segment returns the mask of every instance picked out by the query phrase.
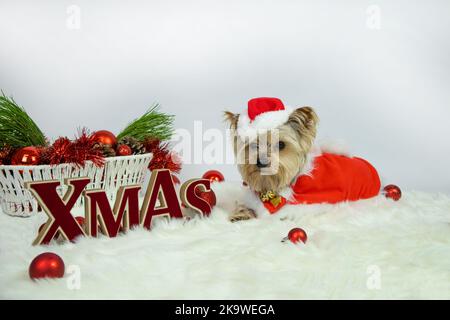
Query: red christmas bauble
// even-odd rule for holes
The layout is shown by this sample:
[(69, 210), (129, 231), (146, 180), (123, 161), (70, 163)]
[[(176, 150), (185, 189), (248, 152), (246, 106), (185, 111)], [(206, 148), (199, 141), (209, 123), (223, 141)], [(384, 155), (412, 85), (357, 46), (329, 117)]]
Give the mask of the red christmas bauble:
[(220, 182), (224, 181), (224, 177), (222, 173), (216, 170), (209, 170), (203, 174), (202, 178), (210, 180), (212, 182)]
[(54, 253), (49, 252), (45, 252), (35, 257), (31, 263), (29, 267), (29, 275), (31, 279), (46, 278), (60, 278), (64, 276), (65, 268), (64, 262), (61, 257)]
[(176, 185), (180, 184), (181, 183), (179, 179), (176, 175), (173, 174), (171, 175), (173, 183)]
[(132, 154), (132, 150), (128, 145), (122, 144), (117, 147), (116, 154), (119, 156), (128, 156)]
[(287, 238), (289, 240), (293, 243), (297, 243), (300, 241), (302, 241), (304, 243), (306, 243), (307, 239), (307, 235), (305, 231), (303, 229), (299, 228), (294, 228), (289, 231)]
[(85, 219), (84, 217), (80, 216), (76, 216), (75, 219), (82, 228), (84, 227)]
[(117, 143), (117, 139), (115, 135), (111, 132), (106, 130), (101, 130), (94, 132), (92, 135), (92, 139), (96, 142), (101, 143), (105, 145), (109, 145), (114, 148), (116, 148), (115, 147)]
[(386, 198), (389, 198), (395, 200), (393, 201), (397, 201), (401, 198), (402, 194), (401, 190), (398, 186), (391, 184), (389, 185), (388, 185), (383, 188), (383, 192)]
[(11, 160), (11, 164), (14, 165), (35, 165), (39, 164), (40, 160), (41, 153), (39, 148), (32, 146), (28, 147), (25, 147), (18, 150), (14, 153)]
[[(216, 197), (215, 193), (211, 190), (206, 192), (200, 191), (199, 187), (195, 189), (195, 194), (199, 197), (207, 202), (208, 202), (209, 205), (211, 209), (216, 205)], [(203, 212), (203, 214), (208, 215), (212, 212), (210, 211), (206, 211), (208, 212)]]

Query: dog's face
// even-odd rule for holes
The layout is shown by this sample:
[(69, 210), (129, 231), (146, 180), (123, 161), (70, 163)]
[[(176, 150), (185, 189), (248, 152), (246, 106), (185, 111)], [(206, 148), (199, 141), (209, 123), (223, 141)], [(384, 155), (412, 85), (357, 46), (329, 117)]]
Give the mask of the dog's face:
[(258, 192), (274, 191), (278, 191), (290, 185), (292, 181), (303, 168), (307, 161), (307, 156), (311, 149), (316, 135), (316, 128), (318, 121), (318, 117), (312, 108), (308, 107), (303, 107), (295, 110), (291, 113), (287, 122), (277, 128), (270, 131), (264, 132), (251, 139), (244, 139), (236, 135), (237, 126), (239, 118), (239, 114), (234, 114), (230, 112), (225, 112), (225, 118), (229, 122), (231, 131), (233, 135), (233, 145), (235, 154), (237, 159), (238, 167), (244, 181), (254, 190)]

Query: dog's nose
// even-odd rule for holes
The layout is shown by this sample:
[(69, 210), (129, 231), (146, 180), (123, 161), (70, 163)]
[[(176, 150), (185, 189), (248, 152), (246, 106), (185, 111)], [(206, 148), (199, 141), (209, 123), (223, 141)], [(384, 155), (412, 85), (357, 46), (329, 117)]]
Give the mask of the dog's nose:
[(267, 159), (262, 159), (262, 160), (259, 158), (257, 158), (257, 164), (256, 164), (258, 168), (263, 168), (268, 167), (269, 163)]

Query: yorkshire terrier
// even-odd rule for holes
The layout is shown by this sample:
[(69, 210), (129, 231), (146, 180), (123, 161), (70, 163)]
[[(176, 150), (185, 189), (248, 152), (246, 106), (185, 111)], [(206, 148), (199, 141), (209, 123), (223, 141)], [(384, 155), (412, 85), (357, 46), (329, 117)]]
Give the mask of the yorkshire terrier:
[(230, 218), (232, 222), (254, 218), (262, 212), (275, 213), (286, 204), (291, 205), (323, 203), (335, 203), (343, 201), (352, 201), (374, 197), (379, 194), (381, 183), (376, 169), (364, 159), (320, 151), (314, 144), (319, 119), (315, 111), (310, 106), (291, 109), (284, 106), (279, 98), (256, 98), (249, 101), (247, 112), (235, 114), (226, 110), (225, 117), (230, 126), (234, 151), (237, 161), (237, 165), (244, 182), (254, 196), (245, 203), (238, 203)]

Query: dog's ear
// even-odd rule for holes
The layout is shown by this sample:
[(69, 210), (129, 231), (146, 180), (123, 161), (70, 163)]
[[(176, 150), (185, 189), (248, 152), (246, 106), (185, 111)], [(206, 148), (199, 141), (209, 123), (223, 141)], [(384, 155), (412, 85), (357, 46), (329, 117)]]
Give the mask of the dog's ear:
[(288, 120), (288, 124), (302, 136), (307, 135), (315, 137), (316, 133), (316, 127), (319, 120), (317, 115), (311, 107), (306, 106), (304, 107), (298, 108), (291, 113)]
[(224, 113), (224, 117), (225, 121), (229, 123), (231, 131), (232, 130), (236, 130), (239, 117), (239, 114), (235, 114), (229, 111), (225, 111)]

